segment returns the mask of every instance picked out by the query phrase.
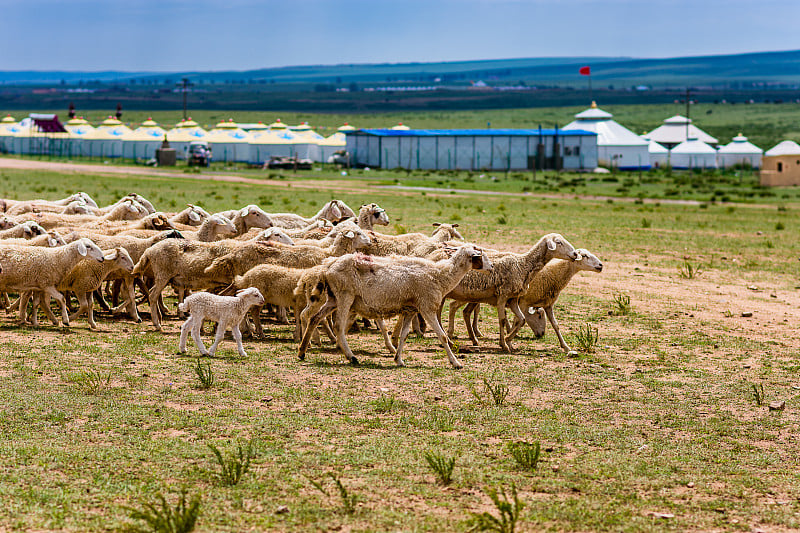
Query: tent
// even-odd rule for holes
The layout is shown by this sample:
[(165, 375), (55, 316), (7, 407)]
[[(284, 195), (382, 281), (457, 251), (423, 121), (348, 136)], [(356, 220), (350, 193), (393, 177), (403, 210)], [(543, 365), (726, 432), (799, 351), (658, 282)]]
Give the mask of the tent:
[(670, 160), (669, 151), (666, 147), (654, 141), (650, 140), (648, 143), (648, 150), (650, 163), (649, 163), (652, 168), (663, 168), (669, 165)]
[(698, 168), (702, 169), (717, 168), (717, 152), (712, 146), (698, 139), (690, 139), (675, 146), (670, 152), (670, 161), (673, 169), (691, 169)]
[(598, 166), (613, 167), (628, 170), (646, 169), (650, 167), (650, 157), (648, 149), (648, 142), (612, 119), (613, 115), (598, 108), (594, 101), (590, 108), (575, 115), (576, 120), (563, 127), (562, 130), (575, 130), (592, 131), (597, 133), (598, 159)]
[(69, 133), (70, 138), (68, 152), (72, 156), (86, 156), (84, 140), (95, 131), (95, 127), (90, 124), (84, 117), (75, 117), (66, 122), (65, 127)]
[(346, 151), (346, 132), (351, 132), (357, 129), (346, 122), (336, 130), (338, 131), (318, 143), (320, 148), (320, 160), (323, 162), (331, 162), (330, 159), (336, 151)]
[(406, 131), (411, 129), (409, 127), (405, 125), (401, 122), (399, 122), (399, 123), (391, 128), (389, 129), (394, 130)]
[(208, 134), (205, 139), (209, 142), (213, 152), (213, 160), (227, 162), (231, 161), (242, 162), (248, 162), (250, 159), (250, 147), (249, 142), (252, 136), (242, 129), (231, 118), (227, 121), (220, 121)]
[(663, 120), (663, 125), (646, 134), (649, 139), (657, 142), (671, 149), (681, 143), (688, 140), (695, 139), (713, 146), (717, 146), (718, 140), (693, 125), (691, 119), (678, 115)]
[(175, 127), (167, 132), (167, 138), (171, 148), (176, 150), (177, 159), (186, 159), (189, 145), (193, 141), (205, 140), (208, 132), (202, 128), (194, 121), (190, 117), (180, 121)]
[(89, 157), (112, 157), (110, 158), (122, 157), (122, 137), (131, 133), (131, 130), (120, 121), (114, 117), (108, 117), (92, 132), (83, 138), (83, 154)]
[(311, 129), (307, 122), (304, 122), (299, 125), (290, 127), (290, 131), (296, 136), (298, 140), (305, 141), (308, 145), (305, 147), (298, 146), (298, 156), (301, 158), (307, 158), (317, 162), (325, 160), (322, 157), (322, 151), (320, 148), (319, 143), (325, 140), (325, 138)]
[(123, 149), (122, 158), (137, 160), (142, 159), (148, 160), (155, 157), (155, 151), (160, 148), (165, 138), (166, 134), (165, 130), (158, 125), (152, 118), (148, 118), (135, 130), (127, 134), (122, 136)]
[(57, 115), (32, 113), (29, 117), (24, 119), (15, 125), (8, 123), (8, 130), (16, 130), (11, 139), (9, 151), (18, 154), (53, 155), (60, 156), (69, 154), (70, 134), (60, 122)]
[(21, 128), (16, 120), (10, 115), (8, 115), (0, 120), (0, 153), (5, 153), (13, 151), (13, 139), (17, 133), (21, 131)]
[(767, 156), (800, 155), (800, 146), (796, 142), (787, 140), (781, 142), (777, 145), (769, 150), (763, 155)]
[(760, 168), (763, 150), (749, 142), (747, 138), (740, 134), (732, 139), (732, 142), (719, 148), (718, 153), (718, 163), (721, 168), (728, 168), (737, 165), (741, 165), (748, 166), (752, 168)]
[(306, 141), (299, 140), (290, 132), (285, 127), (255, 133), (251, 136), (250, 145), (250, 162), (256, 164), (262, 164), (269, 161), (272, 156), (282, 157), (292, 157), (298, 154), (298, 147), (302, 147), (307, 145)]

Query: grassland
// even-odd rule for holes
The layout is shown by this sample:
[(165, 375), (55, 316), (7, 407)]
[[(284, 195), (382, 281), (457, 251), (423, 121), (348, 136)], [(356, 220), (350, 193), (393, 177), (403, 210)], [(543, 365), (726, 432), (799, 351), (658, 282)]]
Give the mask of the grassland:
[[(0, 530), (120, 531), (132, 523), (128, 510), (163, 493), (171, 500), (183, 488), (202, 497), (199, 531), (466, 531), (471, 513), (496, 511), (484, 489), (514, 483), (525, 504), (517, 531), (786, 531), (798, 529), (798, 355), (798, 203), (794, 197), (748, 205), (641, 203), (544, 196), (544, 191), (502, 196), (380, 189), (383, 179), (276, 178), (259, 183), (218, 182), (173, 175), (128, 176), (0, 170), (0, 196), (57, 198), (84, 189), (103, 204), (135, 189), (166, 211), (193, 201), (212, 211), (254, 202), (271, 211), (315, 212), (321, 202), (337, 196), (351, 205), (377, 200), (392, 217), (391, 231), (427, 231), (433, 221), (458, 221), (470, 241), (522, 251), (544, 233), (555, 230), (604, 259), (604, 273), (577, 275), (555, 310), (569, 343), (576, 347), (579, 327), (590, 322), (599, 332), (599, 344), (570, 358), (561, 353), (551, 329), (541, 341), (525, 332), (513, 355), (497, 351), (495, 314), (485, 313), (481, 327), (488, 336), (477, 353), (464, 353), (465, 370), (453, 371), (433, 338), (410, 340), (406, 369), (394, 368), (375, 332), (353, 334), (351, 344), (363, 365), (351, 368), (331, 345), (312, 349), (306, 362), (298, 362), (288, 326), (268, 324), (268, 341), (246, 341), (249, 358), (239, 359), (229, 339), (209, 362), (216, 382), (204, 391), (194, 373), (195, 357), (176, 355), (179, 321), (170, 320), (163, 335), (147, 325), (100, 316), (101, 332), (90, 332), (81, 319), (69, 329), (16, 327), (9, 316), (0, 318), (0, 497)], [(252, 440), (256, 451), (251, 469), (236, 486), (222, 485), (209, 443), (226, 453)], [(542, 456), (535, 471), (522, 470), (507, 451), (510, 442), (541, 442)], [(457, 458), (451, 486), (440, 486), (423, 456), (430, 451)], [(329, 478), (326, 495), (313, 487), (332, 472), (355, 499), (354, 513), (348, 512)], [(773, 412), (754, 401), (752, 384), (763, 385), (767, 402), (786, 400), (786, 410)], [(484, 380), (509, 390), (501, 406), (490, 401)], [(630, 295), (631, 309), (625, 313), (614, 301), (619, 294)], [(686, 279), (687, 264), (701, 272)], [(465, 329), (458, 327), (458, 342), (464, 343)]]

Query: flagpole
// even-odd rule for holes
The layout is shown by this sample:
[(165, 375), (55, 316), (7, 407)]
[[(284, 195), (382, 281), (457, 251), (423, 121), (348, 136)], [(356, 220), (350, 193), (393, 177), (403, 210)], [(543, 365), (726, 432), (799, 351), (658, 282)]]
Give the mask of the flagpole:
[(592, 102), (594, 101), (592, 92), (591, 73), (590, 73), (588, 77), (588, 84), (589, 90), (590, 102)]

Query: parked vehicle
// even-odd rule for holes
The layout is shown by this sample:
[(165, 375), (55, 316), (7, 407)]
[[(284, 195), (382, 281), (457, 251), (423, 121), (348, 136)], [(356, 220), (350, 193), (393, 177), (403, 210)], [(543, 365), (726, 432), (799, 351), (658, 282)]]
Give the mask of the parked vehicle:
[(206, 141), (192, 141), (189, 146), (187, 160), (189, 166), (198, 166), (209, 167), (212, 157), (211, 149)]

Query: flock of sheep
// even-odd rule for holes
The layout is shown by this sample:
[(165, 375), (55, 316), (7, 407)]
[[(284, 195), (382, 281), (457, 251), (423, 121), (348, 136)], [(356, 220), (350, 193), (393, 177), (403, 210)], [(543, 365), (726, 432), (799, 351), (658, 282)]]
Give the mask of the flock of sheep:
[[(38, 326), (39, 309), (56, 326), (59, 322), (50, 307), (51, 296), (59, 302), (63, 327), (85, 313), (92, 329), (98, 328), (94, 318), (95, 303), (114, 315), (127, 313), (131, 319), (140, 322), (136, 288), (147, 297), (152, 325), (161, 331), (162, 318), (169, 314), (162, 295), (168, 286), (178, 295), (177, 318), (191, 315), (181, 329), (179, 351), (184, 352), (190, 331), (202, 355), (213, 354), (229, 326), (242, 356), (241, 328), (263, 339), (261, 313), (267, 305), (286, 323), (291, 308), (301, 360), (311, 342), (320, 343), (319, 329), (338, 345), (350, 363), (358, 363), (347, 342), (347, 333), (357, 317), (375, 321), (396, 364), (403, 365), (402, 350), (411, 328), (421, 334), (427, 326), (434, 330), (455, 369), (463, 366), (451, 349), (456, 311), (464, 305), (463, 315), (472, 344), (478, 346), (480, 303), (497, 307), (501, 350), (513, 351), (512, 341), (525, 323), (540, 337), (549, 319), (563, 350), (570, 351), (559, 330), (552, 308), (560, 293), (578, 270), (601, 272), (603, 263), (587, 249), (576, 249), (559, 234), (546, 234), (524, 254), (491, 250), (464, 241), (455, 224), (436, 224), (432, 236), (416, 233), (389, 235), (375, 231), (375, 225), (389, 225), (388, 214), (375, 203), (362, 206), (357, 214), (339, 199), (328, 202), (311, 219), (290, 213), (268, 213), (255, 205), (211, 215), (194, 204), (178, 213), (160, 213), (143, 196), (133, 193), (106, 207), (99, 207), (85, 192), (57, 201), (0, 199), (0, 291), (6, 312), (16, 311), (19, 323)], [(204, 319), (218, 323), (215, 341), (207, 351), (200, 338)], [(448, 332), (441, 326), (441, 311), (446, 300), (451, 300)], [(398, 316), (396, 328), (390, 334), (384, 320)], [(70, 315), (71, 294), (78, 300), (78, 308)], [(512, 310), (514, 323), (507, 321), (506, 307)]]

